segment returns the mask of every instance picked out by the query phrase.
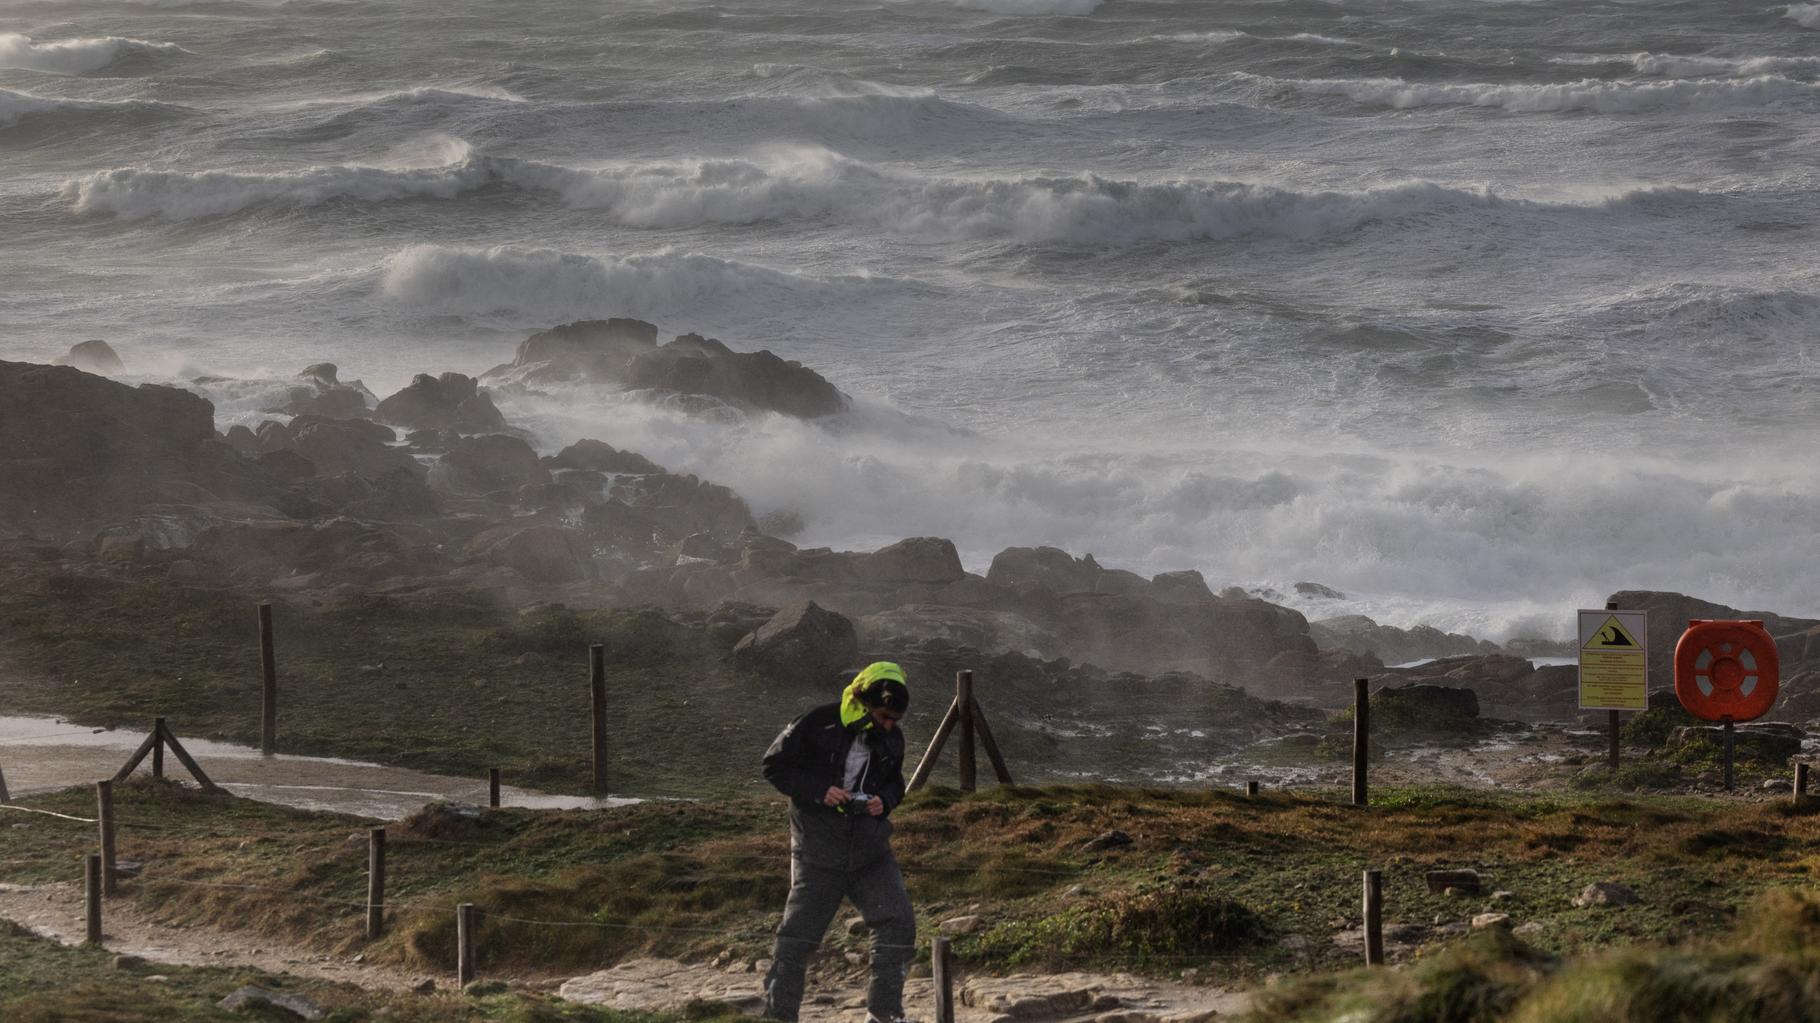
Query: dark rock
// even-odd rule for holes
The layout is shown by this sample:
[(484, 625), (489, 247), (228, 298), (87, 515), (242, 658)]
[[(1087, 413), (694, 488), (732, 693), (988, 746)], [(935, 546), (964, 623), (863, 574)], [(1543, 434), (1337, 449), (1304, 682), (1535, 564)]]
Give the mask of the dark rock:
[(738, 642), (733, 651), (735, 664), (744, 669), (758, 672), (777, 679), (819, 686), (841, 675), (858, 660), (859, 649), (855, 630), (851, 621), (839, 614), (824, 609), (811, 600), (781, 610), (762, 626)]
[(1020, 594), (1036, 592), (1057, 596), (1093, 592), (1095, 583), (1102, 570), (1090, 554), (1078, 559), (1057, 548), (1049, 547), (1024, 548), (1014, 547), (1000, 552), (992, 561), (986, 576), (988, 582)]
[(1462, 635), (1445, 633), (1430, 626), (1419, 625), (1407, 630), (1379, 624), (1364, 615), (1348, 615), (1317, 620), (1310, 625), (1310, 634), (1321, 649), (1345, 649), (1374, 655), (1389, 665), (1461, 655), (1482, 655), (1496, 652), (1496, 645)]
[(306, 367), (299, 375), (301, 384), (289, 390), (287, 403), (281, 411), (291, 415), (313, 415), (338, 419), (365, 418), (370, 413), (372, 394), (359, 380), (343, 384), (338, 378), (338, 369), (333, 363), (319, 363)]
[(532, 335), (519, 345), (510, 367), (522, 371), (518, 379), (536, 383), (567, 381), (618, 382), (623, 381), (633, 358), (656, 350), (657, 328), (652, 324), (633, 319), (613, 318), (606, 320), (583, 321), (564, 325)]
[(864, 558), (860, 570), (867, 578), (884, 583), (920, 583), (944, 585), (962, 580), (966, 576), (954, 544), (949, 540), (930, 537), (917, 537), (905, 539), (874, 552)]
[(1183, 603), (1210, 603), (1215, 599), (1202, 574), (1195, 569), (1157, 574), (1151, 581), (1153, 591), (1160, 600)]
[(255, 460), (256, 464), (275, 478), (286, 480), (294, 480), (305, 479), (316, 475), (316, 466), (307, 458), (294, 451), (279, 450), (259, 455)]
[(105, 340), (94, 339), (77, 343), (64, 355), (54, 360), (53, 365), (70, 366), (88, 373), (106, 376), (124, 374), (125, 368), (117, 353)]
[(450, 493), (482, 495), (499, 491), (510, 491), (524, 485), (550, 482), (549, 474), (530, 445), (520, 438), (498, 434), (462, 438), (430, 468), (428, 482), (434, 489)]
[(257, 500), (272, 490), (273, 481), (215, 436), (212, 404), (189, 391), (154, 385), (128, 386), (74, 368), (0, 362), (0, 485), (0, 524), (72, 536), (90, 532), (95, 523), (118, 519), (147, 504), (190, 504), (220, 499)]
[(1325, 599), (1341, 600), (1346, 598), (1343, 593), (1332, 588), (1318, 583), (1310, 582), (1297, 582), (1292, 585), (1296, 593), (1303, 596)]
[(380, 402), (373, 412), (375, 419), (411, 430), (448, 430), (463, 434), (482, 434), (495, 433), (506, 430), (506, 421), (487, 393), (478, 389), (475, 379), (462, 374), (449, 372), (436, 377), (425, 374), (417, 374), (408, 386)]
[(1477, 694), (1470, 688), (1420, 684), (1411, 684), (1403, 686), (1385, 687), (1373, 693), (1371, 698), (1374, 705), (1384, 707), (1411, 725), (1427, 723), (1440, 728), (1479, 718), (1479, 703)]
[(782, 359), (769, 351), (742, 353), (727, 351), (712, 355), (692, 349), (679, 354), (669, 347), (634, 358), (623, 381), (631, 389), (651, 389), (671, 394), (708, 396), (731, 404), (808, 419), (836, 414), (846, 409), (846, 398), (821, 375), (799, 363)]
[(642, 512), (656, 523), (666, 542), (673, 542), (694, 533), (705, 533), (731, 540), (754, 528), (749, 506), (729, 488), (703, 481), (693, 475), (650, 474), (615, 476), (608, 485), (608, 495)]
[(289, 449), (309, 460), (319, 473), (326, 475), (349, 473), (375, 477), (399, 470), (416, 471), (417, 463), (410, 452), (391, 446), (397, 437), (391, 429), (366, 419), (336, 419), (307, 415), (297, 417), (288, 426)]
[(629, 451), (621, 451), (601, 441), (589, 439), (583, 439), (563, 449), (556, 455), (544, 459), (550, 470), (583, 470), (609, 474), (665, 474), (667, 470), (642, 456)]
[(243, 455), (251, 457), (261, 453), (261, 447), (258, 439), (251, 429), (243, 425), (233, 425), (223, 436), (223, 440), (227, 445)]
[(484, 531), (473, 538), (466, 547), (466, 555), (517, 571), (532, 583), (561, 584), (593, 578), (595, 574), (590, 547), (578, 532), (558, 526), (535, 526), (515, 530), (508, 525)]

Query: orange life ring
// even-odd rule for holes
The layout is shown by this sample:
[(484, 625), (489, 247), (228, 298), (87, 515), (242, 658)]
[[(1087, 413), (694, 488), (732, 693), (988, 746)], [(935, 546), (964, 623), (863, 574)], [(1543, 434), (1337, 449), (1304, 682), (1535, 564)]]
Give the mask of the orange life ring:
[(1779, 691), (1779, 656), (1774, 641), (1759, 621), (1693, 620), (1677, 642), (1674, 658), (1675, 691), (1681, 704), (1692, 716), (1711, 721), (1750, 721), (1763, 715), (1773, 706)]

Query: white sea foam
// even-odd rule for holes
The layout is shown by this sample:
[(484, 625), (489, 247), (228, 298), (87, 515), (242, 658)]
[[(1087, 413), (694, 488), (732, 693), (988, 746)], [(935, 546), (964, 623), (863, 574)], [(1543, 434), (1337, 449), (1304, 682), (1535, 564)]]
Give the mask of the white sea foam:
[(1611, 82), (1592, 79), (1555, 84), (1413, 83), (1399, 79), (1324, 79), (1302, 80), (1254, 79), (1272, 86), (1304, 94), (1339, 95), (1360, 103), (1404, 109), (1449, 105), (1492, 107), (1519, 113), (1582, 111), (1600, 113), (1644, 113), (1662, 110), (1717, 110), (1758, 107), (1782, 101), (1820, 97), (1820, 84), (1800, 82), (1781, 75), (1760, 75), (1741, 80), (1705, 79), (1658, 82)]
[(958, 6), (1007, 16), (1084, 16), (1090, 14), (1100, 6), (1103, 0), (957, 0)]
[(40, 43), (28, 36), (16, 33), (0, 33), (0, 68), (14, 68), (71, 75), (85, 74), (108, 66), (124, 55), (137, 53), (152, 54), (187, 53), (183, 48), (174, 44), (120, 37), (82, 38)]
[(1344, 235), (1370, 223), (1439, 216), (1464, 216), (1486, 210), (1614, 209), (1689, 197), (1695, 193), (1673, 188), (1642, 188), (1598, 197), (1593, 203), (1563, 206), (1502, 198), (1489, 190), (1416, 182), (1357, 191), (1299, 191), (1243, 182), (1180, 181), (1136, 182), (1089, 175), (995, 179), (923, 177), (846, 158), (822, 147), (767, 147), (747, 158), (638, 163), (592, 168), (475, 155), (461, 141), (442, 139), (428, 148), (449, 162), (432, 167), (343, 165), (277, 173), (191, 172), (127, 168), (102, 171), (64, 182), (59, 193), (77, 213), (184, 220), (235, 213), (264, 202), (309, 206), (336, 200), (380, 202), (421, 198), (451, 199), (495, 185), (551, 193), (572, 207), (603, 211), (626, 226), (654, 229), (826, 219), (847, 226), (877, 228), (916, 238), (1092, 246), (1160, 241), (1225, 241), (1257, 237), (1314, 238)]
[(1768, 74), (1809, 73), (1820, 69), (1820, 57), (1794, 57), (1764, 56), (1744, 58), (1732, 58), (1645, 53), (1639, 53), (1628, 58), (1639, 74), (1672, 77), (1756, 76)]
[(1814, 4), (1799, 4), (1789, 5), (1786, 9), (1785, 16), (1803, 27), (1820, 29), (1820, 3)]
[(180, 113), (184, 108), (175, 105), (143, 100), (87, 100), (38, 96), (0, 88), (0, 128), (13, 126), (25, 118), (52, 115), (114, 114), (135, 112), (148, 113)]
[(819, 294), (832, 286), (823, 280), (700, 254), (669, 251), (620, 257), (606, 257), (508, 245), (474, 249), (419, 244), (392, 253), (381, 265), (380, 292), (389, 302), (421, 311), (470, 317), (554, 322), (611, 315), (628, 315), (660, 319), (737, 301), (765, 308)]

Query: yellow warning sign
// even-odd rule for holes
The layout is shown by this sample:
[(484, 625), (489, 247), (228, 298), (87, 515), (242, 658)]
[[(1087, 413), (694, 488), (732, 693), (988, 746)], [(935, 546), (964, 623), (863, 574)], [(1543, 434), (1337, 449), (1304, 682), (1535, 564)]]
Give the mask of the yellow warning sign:
[(1640, 611), (1583, 611), (1579, 611), (1579, 707), (1584, 710), (1646, 710), (1648, 703), (1647, 651), (1643, 639), (1647, 634), (1645, 613)]

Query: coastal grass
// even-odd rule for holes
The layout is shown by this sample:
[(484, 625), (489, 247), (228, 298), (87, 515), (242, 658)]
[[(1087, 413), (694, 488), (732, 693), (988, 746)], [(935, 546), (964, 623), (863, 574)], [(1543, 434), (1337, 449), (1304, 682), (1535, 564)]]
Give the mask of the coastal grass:
[[(1726, 927), (1763, 891), (1813, 882), (1820, 817), (1785, 805), (1741, 805), (1684, 798), (1498, 794), (1435, 788), (1385, 789), (1365, 812), (1313, 794), (1279, 792), (1252, 799), (1216, 791), (1008, 786), (970, 795), (939, 788), (915, 794), (898, 812), (896, 844), (925, 938), (950, 917), (980, 915), (986, 926), (956, 939), (956, 954), (973, 969), (1094, 968), (1165, 974), (1194, 965), (1224, 983), (1246, 983), (1272, 973), (1322, 971), (1356, 962), (1360, 870), (1384, 871), (1387, 928), (1415, 929), (1411, 951), (1446, 949), (1456, 939), (1431, 925), (1495, 910), (1536, 926), (1525, 941), (1549, 955), (1571, 955), (1636, 944), (1685, 945)], [(472, 901), (483, 911), (478, 952), (483, 976), (577, 974), (645, 954), (749, 964), (765, 956), (788, 887), (785, 808), (779, 799), (647, 803), (603, 811), (461, 811), (435, 807), (388, 829), (389, 933), (373, 944), (361, 937), (368, 821), (297, 811), (142, 778), (117, 787), (122, 857), (147, 864), (123, 891), (154, 919), (189, 926), (234, 926), (311, 947), (434, 972), (453, 968), (455, 904)], [(0, 883), (74, 880), (93, 842), (92, 827), (35, 816), (0, 850)], [(1474, 866), (1488, 879), (1485, 897), (1430, 894), (1424, 870)], [(1635, 906), (1575, 908), (1572, 898), (1593, 881), (1624, 881), (1640, 894)], [(93, 795), (75, 789), (28, 798), (27, 806), (83, 815)], [(829, 933), (830, 951), (864, 953), (867, 939), (837, 924)]]

